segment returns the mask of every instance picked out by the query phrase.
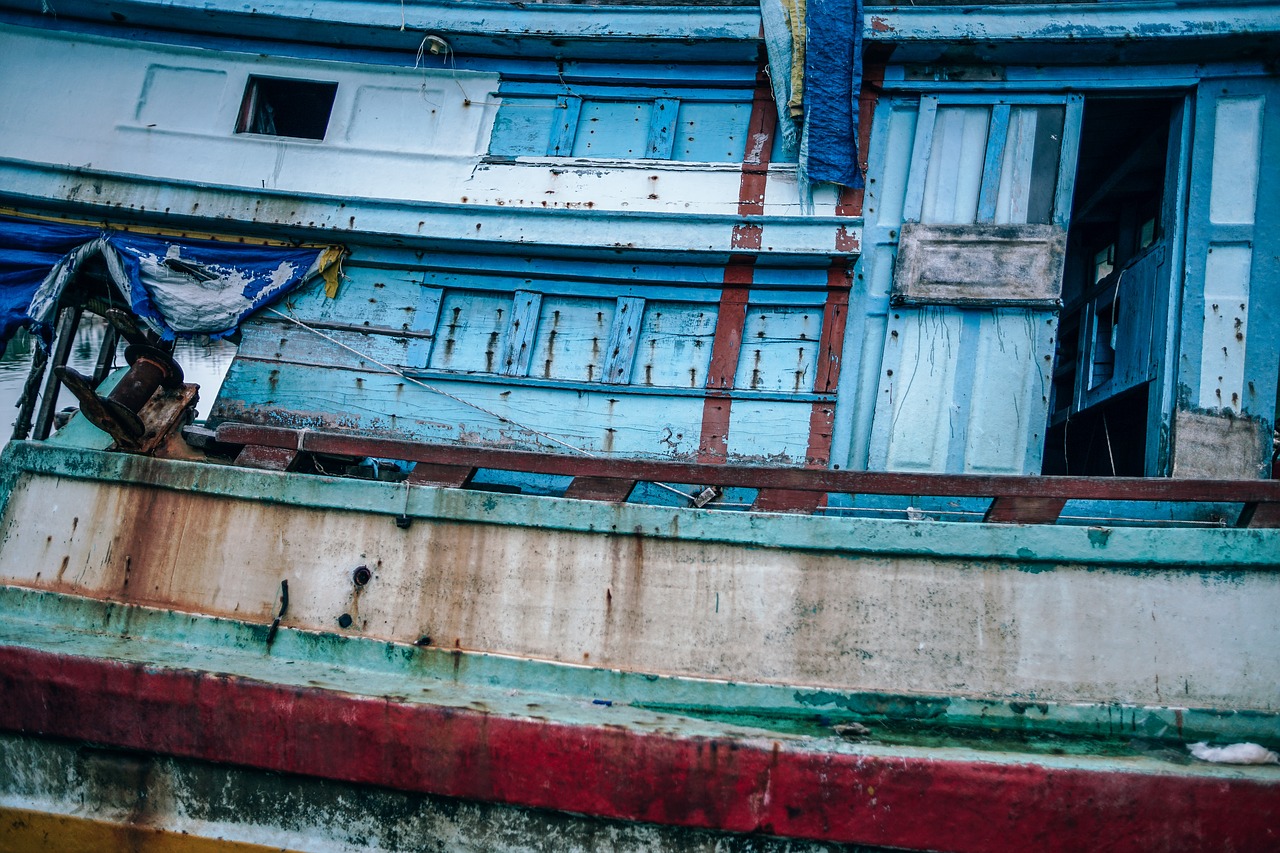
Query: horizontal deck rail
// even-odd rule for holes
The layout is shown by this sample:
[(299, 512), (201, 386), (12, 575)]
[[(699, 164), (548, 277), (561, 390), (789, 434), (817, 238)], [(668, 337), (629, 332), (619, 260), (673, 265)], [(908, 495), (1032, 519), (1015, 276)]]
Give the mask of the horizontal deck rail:
[(992, 498), (983, 521), (998, 523), (1055, 523), (1067, 500), (1191, 502), (1218, 502), (1244, 505), (1237, 527), (1280, 527), (1280, 480), (1207, 480), (1109, 477), (1105, 478), (873, 472), (730, 464), (708, 464), (661, 460), (559, 454), (429, 443), (341, 433), (224, 422), (215, 432), (217, 442), (242, 447), (236, 463), (251, 467), (288, 471), (302, 453), (395, 459), (418, 463), (409, 479), (410, 483), (461, 487), (481, 468), (573, 477), (565, 497), (623, 502), (638, 482), (697, 484), (758, 489), (753, 510), (812, 513), (827, 494)]

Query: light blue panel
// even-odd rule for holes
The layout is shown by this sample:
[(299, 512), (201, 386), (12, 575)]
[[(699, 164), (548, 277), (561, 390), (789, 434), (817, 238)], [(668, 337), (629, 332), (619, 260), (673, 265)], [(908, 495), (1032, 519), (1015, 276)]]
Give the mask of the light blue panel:
[(730, 461), (742, 463), (804, 464), (807, 454), (812, 404), (735, 400), (731, 408), (729, 432), (727, 438), (727, 453)]
[(925, 95), (920, 97), (914, 127), (914, 133), (909, 163), (910, 167), (909, 178), (903, 190), (904, 194), (903, 200), (896, 205), (901, 207), (903, 221), (919, 221), (923, 207), (928, 166), (931, 155), (938, 107), (938, 100), (936, 96)]
[(431, 369), (452, 371), (496, 373), (499, 369), (501, 342), (512, 308), (512, 294), (485, 293), (473, 291), (447, 291), (442, 302), (430, 363)]
[(406, 330), (414, 327), (420, 276), (404, 270), (389, 270), (349, 264), (344, 266), (337, 298), (329, 299), (325, 294), (325, 282), (318, 278), (299, 291), (290, 295), (285, 303), (289, 310), (304, 321), (363, 326), (381, 329)]
[(645, 307), (631, 378), (631, 385), (700, 389), (704, 387), (710, 361), (718, 310), (714, 304), (694, 305), (649, 300)]
[[(443, 290), (432, 287), (420, 287), (417, 304), (410, 325), (410, 330), (417, 333), (434, 335), (443, 298)], [(414, 338), (410, 339), (406, 365), (415, 368), (425, 368), (429, 361), (432, 338)]]
[(1182, 328), (1180, 372), (1181, 404), (1260, 417), (1273, 427), (1276, 414), (1276, 377), (1280, 367), (1280, 227), (1280, 202), (1275, 188), (1280, 185), (1280, 81), (1272, 79), (1205, 80), (1197, 94), (1186, 253), (1187, 272)]
[(979, 312), (981, 327), (965, 391), (967, 398), (967, 422), (963, 437), (963, 472), (987, 474), (1023, 474), (1039, 472), (1042, 455), (1050, 390), (1051, 358), (1057, 325), (1056, 315), (1046, 311), (1005, 308)]
[(237, 356), (311, 365), (327, 365), (355, 370), (380, 370), (377, 363), (401, 367), (407, 365), (412, 339), (399, 335), (376, 334), (328, 328), (312, 331), (290, 323), (274, 322), (268, 317), (247, 322), (242, 327), (242, 339), (237, 351)]
[(635, 159), (644, 157), (648, 139), (653, 102), (583, 100), (571, 151), (574, 157)]
[(510, 394), (510, 385), (433, 377), (422, 381), (451, 395), (453, 399), (392, 374), (337, 370), (327, 366), (295, 365), (238, 358), (233, 364), (211, 416), (212, 421), (236, 420), (285, 426), (374, 432), (400, 438), (440, 442), (462, 441), (530, 449), (569, 450), (559, 442), (590, 452), (693, 458), (698, 450), (703, 403), (699, 396), (660, 398), (526, 385), (519, 394)]
[[(1102, 382), (1087, 381), (1082, 404), (1087, 407), (1154, 378), (1151, 348), (1153, 333), (1153, 308), (1158, 298), (1156, 289), (1167, 286), (1171, 272), (1168, 267), (1166, 243), (1162, 242), (1152, 246), (1118, 273), (1115, 285), (1095, 299), (1090, 311), (1092, 322), (1088, 324), (1087, 354), (1096, 353), (1099, 345), (1111, 342), (1096, 340), (1099, 325), (1114, 330), (1107, 336), (1114, 340), (1111, 374)], [(1093, 360), (1087, 357), (1086, 365)]]
[(538, 320), (541, 310), (542, 294), (533, 291), (517, 290), (513, 297), (513, 306), (508, 325), (503, 335), (499, 371), (504, 376), (528, 376), (529, 367), (533, 341), (538, 325)]
[(550, 131), (546, 155), (551, 156), (567, 156), (572, 150), (575, 143), (577, 128), (582, 106), (582, 98), (572, 96), (559, 96), (555, 102), (555, 112), (551, 120)]
[(645, 156), (652, 159), (670, 159), (675, 138), (676, 126), (680, 104), (677, 100), (665, 98), (655, 99), (652, 110)]
[[(168, 130), (199, 132), (215, 132), (222, 129), (216, 127), (221, 106), (227, 90), (228, 75), (226, 71), (188, 67), (153, 64), (147, 68), (145, 81), (135, 114), (135, 121), (140, 125)], [(205, 109), (191, 109), (194, 104), (204, 105)]]
[(888, 336), (885, 342), (878, 401), (871, 439), (869, 465), (870, 469), (916, 472), (939, 472), (947, 469), (952, 419), (960, 416), (953, 403), (959, 359), (963, 318), (959, 310), (943, 306), (892, 310), (888, 324)]
[(633, 297), (624, 297), (617, 300), (605, 350), (604, 381), (611, 383), (626, 383), (630, 378), (643, 317), (645, 300)]
[[(920, 222), (937, 224), (965, 224), (975, 222), (986, 154), (990, 106), (938, 106), (936, 115), (923, 192)], [(919, 167), (913, 163), (913, 172)]]
[(752, 306), (747, 309), (735, 381), (736, 388), (802, 393), (811, 391), (815, 380), (817, 355), (823, 315), (821, 307), (797, 308)]
[[(1067, 96), (1065, 106), (1059, 162), (1059, 168), (1053, 205), (1053, 222), (1064, 227), (1070, 220), (1082, 126), (1083, 110), (1083, 94), (1074, 93)], [(1185, 196), (1179, 195), (1176, 197), (1179, 201)], [(1166, 223), (1171, 222), (1171, 218), (1166, 217)]]
[(502, 156), (545, 156), (550, 146), (553, 124), (561, 118), (556, 99), (549, 97), (503, 97), (502, 104), (497, 113), (490, 140), (489, 154)]
[(672, 158), (677, 161), (741, 163), (745, 154), (751, 107), (751, 103), (706, 103), (681, 101)]
[(843, 351), (833, 435), (832, 466), (862, 470), (866, 468), (887, 328), (887, 316), (898, 232), (901, 225), (917, 119), (917, 102), (891, 99), (880, 100), (873, 125), (869, 156), (874, 171), (869, 175), (865, 197), (865, 222), (862, 253), (855, 266)]
[(528, 376), (546, 379), (582, 382), (600, 382), (603, 374), (607, 339), (616, 305), (615, 300), (544, 295)]
[(983, 169), (976, 222), (991, 223), (995, 218), (996, 199), (1000, 183), (1000, 175), (1009, 128), (1010, 108), (1008, 104), (997, 104), (992, 109), (990, 129)]

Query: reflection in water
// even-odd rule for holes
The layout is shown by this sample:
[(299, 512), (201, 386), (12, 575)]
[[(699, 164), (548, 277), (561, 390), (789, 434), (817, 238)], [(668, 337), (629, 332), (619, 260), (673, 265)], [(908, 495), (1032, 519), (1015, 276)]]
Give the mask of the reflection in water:
[[(198, 417), (203, 417), (208, 411), (237, 348), (226, 341), (213, 341), (206, 345), (187, 340), (179, 340), (173, 356), (184, 371), (185, 381), (200, 385)], [(0, 444), (9, 441), (17, 414), (17, 405), (29, 372), (35, 341), (26, 330), (18, 330), (0, 358)], [(87, 313), (81, 323), (68, 360), (69, 365), (82, 374), (91, 375), (107, 328), (106, 321)], [(59, 396), (59, 409), (78, 405), (74, 397), (63, 388)], [(124, 355), (125, 345), (122, 341), (115, 352), (114, 365), (120, 367), (126, 366)]]

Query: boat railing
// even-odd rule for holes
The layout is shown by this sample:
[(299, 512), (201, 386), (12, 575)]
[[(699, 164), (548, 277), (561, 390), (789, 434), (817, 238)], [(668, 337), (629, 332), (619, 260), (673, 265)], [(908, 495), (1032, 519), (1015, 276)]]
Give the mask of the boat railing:
[(460, 488), (468, 484), (479, 468), (572, 477), (563, 497), (624, 503), (638, 483), (673, 483), (757, 489), (752, 511), (811, 513), (823, 506), (829, 494), (984, 498), (991, 499), (982, 520), (989, 523), (1054, 524), (1068, 500), (1225, 503), (1241, 505), (1236, 527), (1280, 527), (1280, 480), (1205, 480), (1154, 478), (1039, 476), (875, 472), (795, 467), (702, 463), (603, 456), (579, 456), (485, 447), (440, 444), (352, 434), (226, 422), (218, 426), (213, 436), (218, 444), (237, 448), (236, 464), (263, 469), (290, 470), (307, 454), (404, 460), (415, 464), (407, 479), (410, 484)]

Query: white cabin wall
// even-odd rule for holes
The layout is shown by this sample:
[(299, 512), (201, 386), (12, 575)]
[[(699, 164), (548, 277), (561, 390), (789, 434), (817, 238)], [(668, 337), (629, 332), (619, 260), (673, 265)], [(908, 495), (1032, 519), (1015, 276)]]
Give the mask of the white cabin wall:
[[(403, 67), (202, 50), (169, 44), (139, 45), (119, 39), (0, 26), (1, 111), (7, 124), (24, 132), (0, 134), (0, 158), (191, 183), (358, 199), (387, 199), (460, 205), (735, 215), (741, 163), (643, 159), (624, 160), (578, 156), (500, 162), (486, 156), (501, 98), (498, 73), (412, 67), (409, 55)], [(312, 140), (234, 132), (250, 75), (339, 84), (325, 139)], [(771, 166), (766, 192), (766, 214), (801, 214), (794, 164)], [(834, 191), (819, 191), (813, 212), (828, 215), (834, 212)]]

